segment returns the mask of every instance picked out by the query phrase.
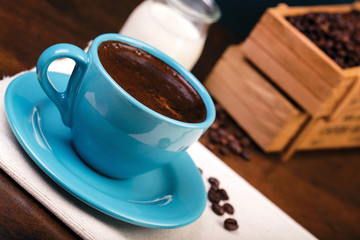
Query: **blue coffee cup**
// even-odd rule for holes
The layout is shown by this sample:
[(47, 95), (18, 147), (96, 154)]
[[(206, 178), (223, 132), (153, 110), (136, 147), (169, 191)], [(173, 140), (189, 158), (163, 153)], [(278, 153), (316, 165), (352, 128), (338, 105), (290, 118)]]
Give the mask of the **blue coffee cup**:
[[(37, 63), (37, 76), (42, 89), (55, 104), (59, 110), (64, 124), (71, 128), (73, 145), (77, 152), (85, 163), (98, 172), (113, 178), (129, 178), (149, 171), (162, 166), (170, 161), (181, 161), (179, 152), (185, 151), (188, 147), (198, 140), (215, 119), (215, 109), (211, 98), (201, 83), (186, 69), (162, 52), (138, 40), (118, 34), (105, 34), (97, 37), (92, 43), (87, 53), (72, 44), (58, 44), (50, 47), (43, 52)], [(160, 114), (145, 106), (130, 95), (114, 81), (101, 64), (98, 55), (98, 46), (103, 42), (109, 40), (119, 41), (141, 49), (160, 59), (180, 73), (195, 89), (201, 97), (206, 107), (206, 119), (200, 123), (189, 123), (175, 120)], [(76, 65), (63, 92), (56, 90), (48, 76), (48, 67), (55, 60), (60, 58), (69, 58), (74, 60)]]

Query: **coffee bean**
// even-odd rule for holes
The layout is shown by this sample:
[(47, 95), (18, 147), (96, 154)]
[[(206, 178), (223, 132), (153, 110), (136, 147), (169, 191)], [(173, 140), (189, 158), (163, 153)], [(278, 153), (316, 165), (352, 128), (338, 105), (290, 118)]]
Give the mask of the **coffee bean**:
[(232, 218), (229, 218), (225, 220), (224, 223), (224, 228), (227, 230), (232, 231), (237, 230), (239, 226), (238, 225), (238, 224), (236, 220)]
[(227, 145), (229, 141), (227, 137), (225, 136), (220, 138), (220, 143), (223, 145)]
[(226, 113), (223, 111), (221, 113), (220, 111), (218, 115), (217, 113), (217, 118), (218, 120), (221, 124), (221, 126), (225, 126), (222, 124), (226, 121), (227, 117)]
[(225, 212), (223, 208), (217, 203), (213, 203), (211, 207), (214, 213), (220, 216), (222, 216)]
[(240, 139), (244, 136), (243, 135), (240, 131), (235, 131), (234, 133), (234, 137), (238, 139)]
[(223, 109), (220, 104), (216, 103), (215, 102), (215, 106), (216, 114), (217, 114), (223, 111)]
[(214, 143), (215, 144), (219, 143), (220, 141), (220, 137), (217, 131), (211, 130), (213, 131), (209, 131), (209, 138), (210, 142)]
[(240, 153), (240, 155), (244, 160), (249, 161), (251, 160), (251, 157), (247, 152), (243, 151)]
[(232, 141), (227, 145), (229, 145), (229, 149), (235, 154), (240, 154), (242, 152), (242, 148), (239, 142), (237, 141)]
[(241, 130), (237, 128), (233, 129), (234, 124), (236, 128), (236, 123), (227, 115), (226, 111), (222, 108), (220, 104), (215, 103), (216, 111), (216, 118), (214, 122), (210, 127), (207, 134), (209, 142), (204, 145), (211, 151), (214, 152), (218, 151), (220, 154), (225, 156), (231, 153), (237, 156), (242, 156), (240, 155), (244, 148), (248, 147), (250, 144), (250, 139), (244, 135), (244, 134)]
[(216, 191), (220, 188), (219, 187), (218, 185), (211, 185), (210, 189), (212, 189)]
[(218, 195), (216, 190), (212, 189), (211, 188), (208, 192), (208, 198), (210, 202), (215, 203), (219, 203), (220, 201), (221, 200), (219, 195)]
[(218, 150), (220, 154), (224, 155), (228, 155), (230, 152), (227, 148), (226, 146), (220, 146)]
[(219, 186), (220, 183), (218, 179), (214, 177), (210, 177), (208, 180), (209, 183), (213, 186), (213, 185), (218, 186)]
[(216, 192), (218, 195), (221, 201), (222, 200), (229, 200), (229, 198), (227, 192), (223, 189), (218, 189)]
[(228, 203), (225, 203), (223, 206), (224, 211), (229, 214), (233, 214), (234, 213), (234, 209), (232, 205)]
[(228, 132), (224, 129), (222, 128), (221, 127), (218, 131), (219, 136), (222, 138), (223, 137), (227, 137), (228, 136)]
[(228, 134), (227, 138), (229, 142), (236, 141), (237, 141), (234, 135), (235, 134)]
[(219, 128), (219, 123), (215, 121), (214, 122), (209, 128), (209, 129), (214, 130), (220, 129)]
[(213, 152), (216, 148), (214, 144), (208, 143), (204, 146), (206, 147), (211, 151)]
[(324, 12), (310, 13), (298, 16), (292, 16), (285, 18), (318, 46), (323, 51), (343, 68), (348, 68), (360, 65), (360, 59), (356, 57), (352, 57), (352, 53), (356, 52), (355, 56), (360, 56), (360, 48), (358, 44), (360, 43), (360, 33), (358, 30), (360, 19), (360, 11), (355, 10), (343, 13), (328, 13)]
[(243, 147), (248, 147), (250, 144), (250, 139), (248, 137), (244, 136), (242, 138), (241, 136), (240, 143)]

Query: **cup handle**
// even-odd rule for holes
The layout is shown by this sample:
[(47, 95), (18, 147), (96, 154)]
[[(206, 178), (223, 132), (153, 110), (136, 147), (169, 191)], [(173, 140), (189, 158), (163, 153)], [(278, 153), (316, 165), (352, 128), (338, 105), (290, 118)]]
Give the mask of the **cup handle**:
[[(76, 93), (78, 87), (86, 71), (89, 60), (88, 54), (81, 49), (74, 45), (61, 43), (63, 44), (57, 44), (50, 47), (43, 52), (39, 58), (37, 64), (37, 68), (36, 70), (38, 79), (41, 86), (44, 91), (48, 96), (55, 104), (59, 110), (64, 124), (69, 127), (71, 127), (72, 111), (72, 103)], [(64, 92), (61, 92), (56, 89), (49, 78), (48, 73), (48, 68), (53, 61), (60, 58), (69, 58), (75, 60), (75, 67), (70, 77), (66, 88)]]

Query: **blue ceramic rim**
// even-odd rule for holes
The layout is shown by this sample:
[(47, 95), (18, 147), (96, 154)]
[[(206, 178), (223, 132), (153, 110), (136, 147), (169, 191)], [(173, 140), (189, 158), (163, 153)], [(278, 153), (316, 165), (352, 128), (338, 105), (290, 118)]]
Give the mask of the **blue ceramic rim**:
[[(166, 54), (155, 48), (141, 41), (124, 35), (112, 33), (106, 33), (95, 38), (90, 47), (89, 51), (97, 69), (104, 74), (108, 80), (112, 83), (115, 88), (128, 98), (129, 101), (138, 108), (156, 118), (176, 126), (194, 129), (206, 129), (213, 123), (216, 113), (213, 101), (208, 92), (196, 77), (189, 71)], [(177, 71), (186, 78), (189, 83), (194, 87), (201, 97), (205, 105), (207, 112), (206, 118), (203, 122), (197, 123), (191, 123), (179, 121), (162, 115), (151, 109), (135, 99), (116, 83), (107, 72), (102, 65), (98, 56), (98, 47), (103, 41), (113, 40), (122, 42), (139, 48), (162, 60)]]

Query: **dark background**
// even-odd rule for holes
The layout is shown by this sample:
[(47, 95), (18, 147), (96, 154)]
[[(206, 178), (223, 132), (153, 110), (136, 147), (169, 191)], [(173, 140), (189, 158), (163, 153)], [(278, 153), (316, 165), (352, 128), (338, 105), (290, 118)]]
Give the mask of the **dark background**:
[(229, 30), (236, 33), (239, 40), (243, 40), (249, 33), (264, 12), (268, 7), (274, 7), (280, 3), (285, 3), (291, 6), (300, 6), (319, 5), (342, 4), (351, 3), (355, 1), (343, 0), (297, 0), (285, 1), (263, 0), (216, 0), (217, 4), (219, 5), (222, 12), (222, 16), (219, 23)]

